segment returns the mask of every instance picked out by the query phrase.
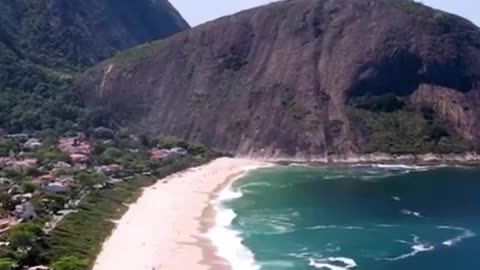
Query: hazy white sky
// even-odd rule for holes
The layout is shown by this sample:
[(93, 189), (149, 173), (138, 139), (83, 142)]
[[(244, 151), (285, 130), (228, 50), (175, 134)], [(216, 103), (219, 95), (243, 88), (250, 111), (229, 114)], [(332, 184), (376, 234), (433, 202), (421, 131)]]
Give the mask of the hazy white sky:
[[(197, 25), (204, 22), (212, 20), (225, 15), (229, 15), (242, 10), (272, 2), (275, 0), (169, 0), (179, 11), (186, 20), (193, 26)], [(423, 3), (434, 7), (440, 9), (466, 17), (478, 25), (480, 25), (480, 0), (422, 0)]]

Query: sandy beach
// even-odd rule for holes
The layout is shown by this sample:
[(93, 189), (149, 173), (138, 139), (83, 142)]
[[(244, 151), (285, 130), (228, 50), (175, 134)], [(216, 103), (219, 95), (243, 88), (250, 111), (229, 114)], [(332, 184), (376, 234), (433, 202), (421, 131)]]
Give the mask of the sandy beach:
[(94, 270), (145, 270), (174, 269), (217, 270), (229, 269), (228, 263), (217, 256), (215, 248), (204, 235), (213, 224), (215, 220), (215, 212), (210, 202), (215, 198), (220, 190), (251, 168), (265, 166), (265, 163), (244, 159), (220, 158), (200, 167), (193, 168), (161, 180), (156, 184), (144, 190), (142, 195), (136, 203), (132, 204), (124, 216), (117, 222), (117, 226), (108, 240), (104, 243), (103, 248), (95, 263)]

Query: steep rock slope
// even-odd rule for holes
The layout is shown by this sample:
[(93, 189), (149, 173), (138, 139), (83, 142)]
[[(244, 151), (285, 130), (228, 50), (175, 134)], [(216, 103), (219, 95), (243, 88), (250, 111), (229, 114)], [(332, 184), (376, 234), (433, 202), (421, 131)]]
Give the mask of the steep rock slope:
[(81, 104), (68, 89), (74, 74), (111, 56), (117, 51), (126, 49), (145, 42), (166, 37), (190, 28), (167, 0), (0, 0), (0, 128), (13, 132), (51, 128), (55, 128), (59, 125), (63, 126), (68, 120), (70, 126), (77, 121)]
[(153, 40), (163, 38), (187, 29), (188, 25), (170, 4), (167, 0), (142, 0), (138, 1), (124, 0), (18, 0), (0, 0), (0, 7), (0, 39), (4, 45), (12, 50), (21, 58), (25, 58), (49, 66), (89, 66), (111, 56), (115, 51), (122, 50)]
[(90, 106), (104, 108), (116, 119), (139, 133), (151, 135), (174, 135), (237, 153), (272, 157), (281, 156), (299, 156), (306, 157), (381, 151), (394, 153), (451, 152), (472, 150), (476, 140), (480, 138), (480, 30), (467, 20), (408, 1), (398, 0), (298, 0), (275, 3), (216, 20), (160, 42), (154, 42), (126, 52), (87, 71), (78, 82), (78, 87), (85, 95)]

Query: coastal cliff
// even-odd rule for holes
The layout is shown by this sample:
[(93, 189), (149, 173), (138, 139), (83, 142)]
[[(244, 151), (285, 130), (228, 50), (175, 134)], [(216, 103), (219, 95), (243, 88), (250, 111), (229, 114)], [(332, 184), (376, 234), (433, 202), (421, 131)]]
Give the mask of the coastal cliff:
[(90, 108), (100, 108), (119, 123), (138, 133), (151, 136), (170, 135), (203, 143), (214, 148), (244, 156), (267, 157), (298, 157), (304, 159), (323, 159), (329, 156), (350, 156), (380, 152), (395, 154), (459, 153), (476, 151), (480, 132), (480, 29), (465, 19), (409, 1), (399, 0), (297, 0), (279, 2), (218, 19), (161, 41), (152, 42), (127, 51), (88, 70), (77, 82), (77, 90), (82, 92)]

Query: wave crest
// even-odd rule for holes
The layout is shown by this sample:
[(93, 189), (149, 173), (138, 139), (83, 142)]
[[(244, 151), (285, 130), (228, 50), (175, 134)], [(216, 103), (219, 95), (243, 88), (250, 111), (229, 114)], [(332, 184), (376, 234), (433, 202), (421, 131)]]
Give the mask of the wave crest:
[(330, 257), (326, 258), (319, 258), (321, 259), (311, 258), (309, 260), (309, 265), (314, 267), (318, 269), (342, 270), (351, 269), (357, 267), (357, 264), (353, 259), (344, 257)]

